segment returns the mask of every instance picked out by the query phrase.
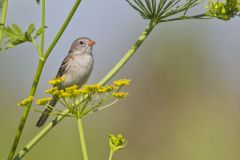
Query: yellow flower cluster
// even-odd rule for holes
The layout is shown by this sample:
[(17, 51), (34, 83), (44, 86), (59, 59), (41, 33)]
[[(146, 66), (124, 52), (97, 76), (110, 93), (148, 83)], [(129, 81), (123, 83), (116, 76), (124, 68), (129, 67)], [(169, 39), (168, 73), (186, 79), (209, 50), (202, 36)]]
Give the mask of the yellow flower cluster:
[(49, 84), (54, 85), (55, 85), (59, 84), (65, 80), (65, 78), (63, 77), (57, 77), (57, 78), (50, 80), (49, 79)]
[(33, 101), (34, 97), (32, 96), (30, 96), (26, 98), (17, 104), (19, 106), (27, 106)]
[(75, 97), (80, 95), (81, 94), (82, 94), (81, 90), (77, 88), (79, 87), (76, 85), (72, 85), (74, 86), (69, 87), (64, 90), (60, 90), (58, 93), (58, 97)]
[(119, 87), (117, 87), (113, 85), (109, 85), (107, 86), (102, 86), (98, 88), (97, 92), (99, 93), (103, 93), (110, 92), (118, 88)]
[[(60, 98), (65, 98), (69, 97), (71, 98), (76, 97), (81, 95), (99, 93), (107, 93), (115, 90), (116, 92), (112, 92), (112, 96), (119, 98), (123, 98), (127, 96), (129, 94), (126, 92), (117, 92), (120, 87), (125, 85), (129, 85), (130, 81), (131, 80), (126, 79), (122, 79), (120, 80), (114, 81), (114, 86), (113, 84), (105, 86), (102, 86), (98, 84), (86, 85), (84, 85), (80, 90), (79, 87), (76, 85), (74, 85), (63, 90), (59, 90), (58, 87), (54, 87), (45, 91), (47, 94), (51, 94), (59, 97)], [(51, 84), (55, 85), (64, 79), (61, 78), (61, 77), (54, 80), (51, 80)]]
[(100, 87), (101, 88), (102, 87), (98, 84), (93, 84), (91, 85), (84, 85), (82, 89), (84, 93), (88, 94), (89, 93), (94, 93), (98, 91)]
[(114, 83), (115, 85), (120, 87), (125, 85), (129, 85), (131, 81), (132, 80), (126, 79), (119, 79), (121, 80), (114, 81)]
[(58, 87), (55, 87), (51, 88), (45, 91), (45, 93), (49, 94), (56, 95), (59, 93)]
[(125, 92), (113, 92), (112, 95), (113, 96), (117, 98), (126, 98), (124, 97), (128, 96), (129, 93)]
[(37, 105), (44, 105), (48, 103), (48, 102), (52, 100), (52, 98), (40, 98), (42, 99), (38, 99), (36, 102)]

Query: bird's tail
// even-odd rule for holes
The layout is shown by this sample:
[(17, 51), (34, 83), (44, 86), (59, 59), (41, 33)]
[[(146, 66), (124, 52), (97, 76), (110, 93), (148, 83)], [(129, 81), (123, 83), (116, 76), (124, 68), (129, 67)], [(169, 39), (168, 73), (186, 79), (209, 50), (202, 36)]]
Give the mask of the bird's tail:
[(46, 108), (37, 122), (36, 126), (39, 127), (43, 126), (47, 119), (49, 115), (52, 111), (56, 104), (58, 100), (58, 99), (55, 95), (50, 102), (49, 105), (50, 106), (52, 106), (47, 108)]

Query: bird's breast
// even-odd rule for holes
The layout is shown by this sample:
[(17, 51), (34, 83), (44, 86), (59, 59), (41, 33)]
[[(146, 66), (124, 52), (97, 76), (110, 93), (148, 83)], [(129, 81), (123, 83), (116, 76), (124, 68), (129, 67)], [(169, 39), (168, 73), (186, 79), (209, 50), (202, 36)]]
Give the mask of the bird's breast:
[(66, 75), (66, 78), (64, 82), (63, 81), (64, 88), (67, 87), (71, 86), (75, 84), (79, 86), (80, 87), (87, 81), (91, 73), (93, 66), (93, 57), (90, 55), (80, 55), (82, 56), (77, 56), (72, 59), (72, 60), (68, 65), (66, 69), (67, 71), (65, 75)]

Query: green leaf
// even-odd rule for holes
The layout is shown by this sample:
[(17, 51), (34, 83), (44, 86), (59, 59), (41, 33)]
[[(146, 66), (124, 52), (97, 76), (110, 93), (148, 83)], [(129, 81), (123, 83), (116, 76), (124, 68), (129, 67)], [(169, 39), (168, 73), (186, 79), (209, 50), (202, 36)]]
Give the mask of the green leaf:
[(33, 42), (33, 40), (37, 38), (42, 32), (42, 28), (41, 28), (36, 31), (35, 30), (35, 26), (32, 22), (28, 27), (28, 28), (24, 33), (22, 30), (18, 25), (13, 23), (11, 26), (7, 26), (3, 27), (2, 26), (3, 36), (6, 40), (4, 51), (6, 49), (12, 48), (20, 44), (27, 42)]
[(12, 27), (13, 31), (19, 36), (24, 36), (24, 35), (20, 27), (14, 23), (13, 22)]
[(36, 0), (37, 4), (41, 3), (40, 2), (40, 0)]
[(41, 34), (43, 30), (42, 28), (39, 28), (35, 33), (33, 37), (33, 39), (36, 39), (40, 34), (41, 36)]
[(27, 32), (30, 36), (35, 30), (35, 25), (32, 23), (31, 23), (28, 28)]
[(25, 36), (26, 40), (31, 41), (32, 41), (32, 35), (31, 37), (32, 34), (35, 30), (35, 25), (33, 23), (29, 25), (28, 29), (25, 33)]

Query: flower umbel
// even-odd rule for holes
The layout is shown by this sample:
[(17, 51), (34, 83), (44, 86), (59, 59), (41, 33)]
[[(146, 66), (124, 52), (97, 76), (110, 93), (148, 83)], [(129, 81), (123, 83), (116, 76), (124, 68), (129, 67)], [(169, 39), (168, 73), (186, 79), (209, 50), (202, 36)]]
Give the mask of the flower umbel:
[(112, 95), (113, 96), (117, 98), (126, 98), (124, 97), (128, 96), (129, 93), (125, 92), (113, 92)]
[[(58, 87), (54, 87), (45, 91), (46, 93), (59, 98), (59, 100), (66, 108), (70, 110), (70, 111), (67, 116), (72, 117), (76, 117), (78, 118), (83, 116), (111, 106), (116, 103), (119, 99), (121, 99), (125, 98), (128, 94), (128, 93), (121, 90), (125, 87), (124, 86), (131, 84), (129, 79), (119, 79), (121, 80), (114, 81), (113, 84), (102, 86), (98, 84), (89, 84), (85, 85), (81, 88), (80, 88), (76, 85), (74, 85), (64, 89), (59, 89)], [(42, 105), (46, 107), (47, 108), (49, 107), (48, 102), (51, 101), (51, 98), (41, 98), (43, 99), (38, 99), (36, 102), (37, 105)], [(50, 81), (51, 84), (55, 85), (59, 83), (64, 80), (65, 79), (61, 78), (61, 77)], [(53, 112), (51, 114), (57, 115), (56, 114), (61, 114), (61, 111), (56, 109), (57, 108), (53, 108)]]
[(43, 99), (38, 99), (36, 102), (37, 105), (46, 105), (50, 100), (51, 102), (52, 98), (41, 98)]
[(34, 97), (32, 96), (30, 96), (26, 98), (17, 104), (17, 105), (22, 106), (27, 106), (33, 101)]
[(209, 16), (215, 17), (219, 19), (225, 20), (229, 20), (229, 19), (234, 17), (235, 16), (239, 16), (240, 14), (240, 4), (239, 0), (226, 0), (222, 1), (218, 0), (215, 2), (215, 0), (209, 0), (208, 5), (206, 7), (208, 10), (206, 14)]
[(112, 152), (114, 152), (125, 147), (127, 143), (126, 139), (120, 134), (117, 136), (112, 135), (114, 134), (109, 134), (109, 145)]
[(97, 91), (99, 93), (104, 93), (114, 91), (112, 90), (117, 89), (117, 87), (113, 85), (111, 85), (107, 86), (99, 87)]
[(132, 80), (126, 79), (119, 79), (121, 80), (114, 81), (114, 83), (116, 86), (120, 86), (129, 85), (131, 81)]
[(64, 81), (66, 79), (63, 77), (58, 77), (55, 79), (49, 80), (49, 84), (54, 85), (56, 85)]

